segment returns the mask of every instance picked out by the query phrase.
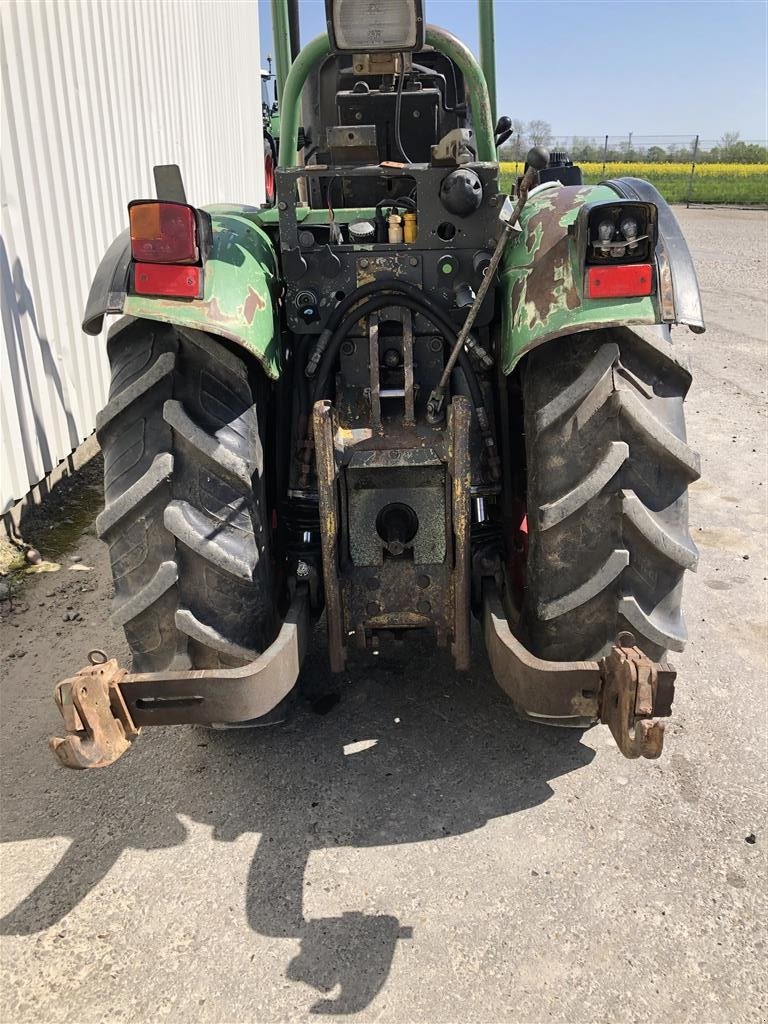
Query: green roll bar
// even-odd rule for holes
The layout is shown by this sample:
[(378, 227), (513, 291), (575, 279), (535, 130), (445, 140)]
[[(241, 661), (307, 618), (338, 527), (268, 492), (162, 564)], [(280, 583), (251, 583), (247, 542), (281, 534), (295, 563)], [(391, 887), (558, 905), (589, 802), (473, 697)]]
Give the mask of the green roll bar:
[(275, 68), (275, 73), (277, 88), (278, 104), (282, 104), (286, 82), (291, 66), (290, 35), (288, 8), (286, 0), (271, 0), (271, 13), (273, 25), (273, 33)]
[[(496, 161), (494, 122), (486, 79), (480, 66), (469, 49), (451, 33), (435, 26), (426, 25), (425, 42), (451, 59), (461, 70), (471, 105), (478, 161)], [(298, 166), (298, 133), (301, 110), (301, 93), (311, 70), (332, 52), (328, 35), (323, 32), (303, 47), (290, 68), (282, 95), (279, 167), (294, 167)]]
[(479, 47), (480, 63), (487, 84), (492, 118), (495, 124), (497, 116), (496, 71), (495, 47), (494, 10), (494, 0), (478, 0)]

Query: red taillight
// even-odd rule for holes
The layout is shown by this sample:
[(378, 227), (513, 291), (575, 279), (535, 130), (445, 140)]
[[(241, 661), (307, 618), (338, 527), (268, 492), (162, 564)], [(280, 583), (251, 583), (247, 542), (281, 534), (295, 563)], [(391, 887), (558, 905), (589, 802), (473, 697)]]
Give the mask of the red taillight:
[(192, 207), (178, 203), (139, 200), (129, 204), (129, 211), (132, 257), (138, 262), (167, 264), (196, 263), (199, 259), (196, 212)]
[(653, 267), (649, 264), (612, 265), (589, 266), (587, 270), (587, 297), (592, 298), (637, 297), (651, 295), (653, 290)]
[(175, 266), (163, 264), (139, 263), (134, 264), (134, 290), (136, 294), (182, 298), (197, 298), (201, 293), (202, 268), (195, 266)]

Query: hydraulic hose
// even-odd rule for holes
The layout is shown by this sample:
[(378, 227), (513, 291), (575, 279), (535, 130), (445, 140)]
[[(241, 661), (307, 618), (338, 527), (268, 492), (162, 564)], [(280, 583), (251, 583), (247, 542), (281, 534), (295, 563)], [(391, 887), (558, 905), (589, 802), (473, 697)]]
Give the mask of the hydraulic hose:
[(324, 354), (336, 329), (350, 309), (363, 299), (372, 294), (381, 295), (384, 291), (407, 295), (426, 306), (431, 314), (430, 319), (437, 326), (439, 321), (455, 336), (457, 332), (453, 324), (447, 316), (426, 294), (421, 288), (409, 282), (392, 280), (381, 282), (374, 281), (361, 286), (351, 293), (337, 305), (320, 335), (307, 363), (305, 372), (308, 378), (314, 377)]
[[(442, 335), (450, 350), (455, 351), (457, 336), (455, 328), (439, 310), (414, 286), (408, 285), (408, 293), (399, 282), (396, 294), (397, 302), (392, 302), (393, 296), (388, 294), (380, 294), (349, 311), (333, 331), (322, 360), (314, 390), (313, 403), (323, 398), (330, 375), (342, 342), (357, 321), (391, 305), (397, 305), (428, 318)], [(486, 450), (489, 470), (493, 479), (499, 480), (501, 472), (501, 466), (482, 393), (468, 355), (462, 348), (458, 358), (458, 363), (466, 378), (477, 420)], [(410, 294), (411, 289), (418, 294)]]
[[(448, 347), (452, 349), (457, 339), (456, 329), (438, 309), (415, 286), (411, 286), (418, 296), (406, 290), (399, 284), (392, 294), (382, 291), (382, 286), (380, 282), (373, 289), (379, 293), (361, 305), (349, 310), (333, 330), (320, 365), (314, 391), (314, 402), (322, 398), (342, 342), (357, 321), (383, 308), (394, 305), (406, 308), (429, 319), (442, 335)], [(483, 407), (483, 397), (473, 368), (466, 352), (462, 350), (458, 357), (458, 362), (466, 377), (473, 403), (477, 407)]]

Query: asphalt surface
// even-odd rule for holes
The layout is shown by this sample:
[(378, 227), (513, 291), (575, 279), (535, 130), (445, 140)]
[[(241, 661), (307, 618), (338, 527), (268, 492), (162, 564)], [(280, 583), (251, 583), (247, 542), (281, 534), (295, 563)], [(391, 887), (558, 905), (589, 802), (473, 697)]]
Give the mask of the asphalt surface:
[[(100, 646), (125, 661), (124, 637), (108, 623), (109, 576), (105, 552), (88, 527), (60, 557), (61, 570), (37, 576), (2, 611), (2, 843), (0, 847), (0, 1019), (5, 1022), (256, 1022), (325, 1017), (394, 1022), (719, 1022), (766, 1021), (766, 847), (766, 276), (768, 216), (763, 212), (683, 211), (679, 214), (698, 265), (709, 328), (704, 337), (675, 332), (696, 367), (688, 409), (689, 438), (702, 454), (703, 478), (691, 489), (693, 534), (703, 557), (687, 584), (688, 649), (677, 658), (678, 694), (661, 761), (626, 762), (603, 727), (579, 735), (518, 722), (492, 679), (476, 632), (476, 668), (464, 678), (425, 646), (392, 650), (341, 679), (339, 703), (324, 715), (303, 704), (290, 725), (261, 733), (213, 733), (191, 728), (146, 730), (130, 754), (109, 770), (74, 774), (56, 766), (45, 745), (59, 721), (50, 695), (56, 682), (85, 664), (87, 650)], [(305, 674), (317, 688), (328, 684), (321, 640), (317, 640)], [(94, 491), (84, 486), (82, 509), (92, 509)]]

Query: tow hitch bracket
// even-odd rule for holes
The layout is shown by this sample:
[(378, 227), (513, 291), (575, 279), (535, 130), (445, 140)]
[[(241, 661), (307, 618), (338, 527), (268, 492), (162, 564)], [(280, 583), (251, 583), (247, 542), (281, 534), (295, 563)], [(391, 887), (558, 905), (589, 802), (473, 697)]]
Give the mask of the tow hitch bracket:
[(608, 726), (621, 752), (628, 758), (659, 758), (663, 748), (665, 724), (653, 718), (654, 714), (670, 715), (673, 690), (673, 682), (667, 678), (670, 672), (668, 665), (662, 667), (652, 662), (638, 647), (617, 646), (601, 662), (603, 678), (601, 709), (601, 721)]
[(115, 659), (96, 661), (97, 652), (91, 652), (89, 667), (81, 669), (75, 676), (58, 684), (55, 693), (55, 699), (68, 733), (65, 738), (51, 737), (49, 744), (56, 757), (67, 767), (78, 769), (102, 767), (113, 763), (129, 748), (140, 732), (133, 722), (118, 684), (125, 675)]
[(56, 757), (66, 767), (80, 769), (104, 767), (115, 762), (131, 745), (144, 725), (246, 723), (268, 714), (291, 691), (298, 677), (309, 637), (309, 613), (306, 586), (298, 588), (279, 633), (271, 646), (253, 661), (241, 667), (149, 673), (129, 673), (101, 652), (90, 652), (91, 664), (57, 686), (54, 696), (68, 734), (64, 737), (52, 737), (48, 742)]
[(526, 648), (511, 630), (496, 584), (487, 581), (483, 591), (484, 605), (483, 610), (485, 641), (494, 676), (521, 716), (530, 720), (564, 726), (587, 727), (599, 721), (608, 726), (622, 754), (628, 758), (658, 758), (663, 750), (664, 724), (656, 719), (671, 715), (676, 672), (669, 664), (653, 662), (637, 647), (631, 634), (621, 633), (610, 653), (599, 661), (556, 662), (539, 659)]

